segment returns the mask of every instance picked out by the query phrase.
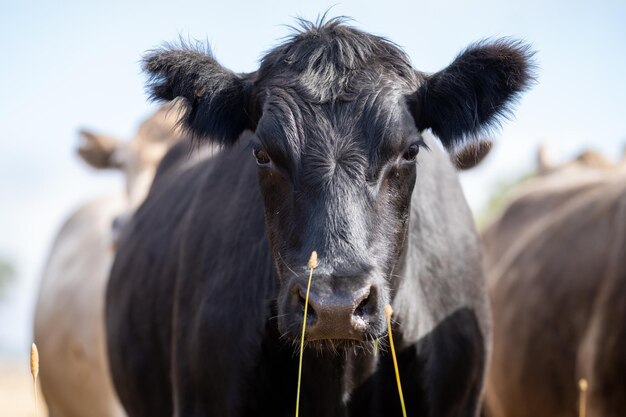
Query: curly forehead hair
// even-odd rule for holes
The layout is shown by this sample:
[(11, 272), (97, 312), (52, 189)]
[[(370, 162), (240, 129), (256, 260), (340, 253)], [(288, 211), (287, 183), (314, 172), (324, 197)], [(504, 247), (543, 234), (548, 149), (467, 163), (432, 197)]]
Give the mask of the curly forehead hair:
[(414, 86), (418, 73), (413, 69), (407, 56), (396, 44), (384, 38), (367, 33), (346, 25), (346, 18), (337, 17), (326, 21), (321, 19), (314, 23), (299, 18), (297, 27), (292, 27), (293, 34), (286, 38), (283, 43), (269, 52), (262, 60), (257, 75), (257, 85), (270, 86), (278, 84), (283, 87), (287, 85), (298, 89), (300, 93), (305, 93), (307, 97), (321, 103), (338, 100), (351, 101), (364, 90), (392, 82), (401, 86)]

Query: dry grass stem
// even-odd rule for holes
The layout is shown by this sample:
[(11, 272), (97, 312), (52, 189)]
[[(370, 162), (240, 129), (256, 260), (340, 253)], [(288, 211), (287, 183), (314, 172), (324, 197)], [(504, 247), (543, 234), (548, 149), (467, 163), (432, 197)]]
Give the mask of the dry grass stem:
[(388, 332), (390, 345), (394, 366), (397, 384), (400, 401), (403, 415), (403, 417), (407, 417), (406, 409), (402, 390), (400, 378), (399, 371), (393, 338), (392, 334), (391, 317), (393, 313), (392, 307), (389, 304), (385, 306), (385, 314), (387, 318)]
[(306, 326), (306, 321), (308, 312), (309, 296), (311, 284), (312, 280), (313, 270), (318, 266), (317, 255), (316, 251), (313, 251), (310, 258), (308, 263), (308, 267), (310, 270), (305, 299), (305, 303), (303, 319), (302, 332), (300, 348), (300, 353), (298, 375), (297, 391), (296, 404), (295, 416), (298, 417), (299, 415), (299, 406), (301, 386), (302, 365), (303, 359), (304, 341)]
[(38, 396), (37, 387), (37, 379), (39, 371), (39, 355), (37, 347), (35, 343), (32, 343), (31, 348), (30, 360), (30, 364), (31, 374), (33, 378), (33, 387), (34, 391), (35, 401), (36, 416), (39, 416)]
[(580, 390), (579, 399), (579, 417), (586, 417), (586, 394), (588, 387), (588, 383), (586, 379), (582, 378), (579, 382), (579, 392)]

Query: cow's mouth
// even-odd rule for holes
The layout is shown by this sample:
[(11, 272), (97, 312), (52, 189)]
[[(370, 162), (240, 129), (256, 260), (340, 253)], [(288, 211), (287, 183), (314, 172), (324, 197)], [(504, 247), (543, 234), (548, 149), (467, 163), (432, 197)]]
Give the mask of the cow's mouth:
[[(376, 355), (381, 350), (388, 350), (388, 344), (385, 337), (375, 338), (371, 338), (359, 340), (353, 339), (329, 339), (307, 340), (305, 336), (305, 351), (313, 352), (317, 355), (331, 354), (333, 355), (344, 354), (347, 352), (351, 352), (357, 355)], [(292, 346), (299, 353), (301, 339), (295, 337), (292, 341)]]

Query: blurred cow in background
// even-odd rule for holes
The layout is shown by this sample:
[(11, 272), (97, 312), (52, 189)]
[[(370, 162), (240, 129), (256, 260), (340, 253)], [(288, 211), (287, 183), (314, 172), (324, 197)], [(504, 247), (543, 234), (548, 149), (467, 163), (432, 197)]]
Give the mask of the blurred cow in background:
[(589, 383), (587, 415), (591, 417), (613, 417), (626, 416), (626, 160), (619, 164), (612, 164), (595, 152), (585, 152), (573, 161), (557, 166), (548, 163), (544, 151), (540, 151), (537, 177), (520, 186), (502, 215), (484, 232), (485, 263), (493, 309), (493, 348), (492, 365), (488, 375), (486, 394), (486, 412), (489, 417), (535, 417), (576, 416), (578, 409), (578, 380), (585, 377)]
[(129, 142), (85, 131), (80, 132), (84, 139), (77, 151), (83, 160), (93, 167), (100, 169), (108, 168), (121, 170), (125, 175), (126, 191), (94, 200), (84, 205), (69, 217), (57, 235), (44, 270), (39, 292), (35, 317), (35, 340), (39, 347), (41, 363), (41, 384), (51, 417), (116, 417), (125, 415), (111, 384), (105, 347), (103, 322), (105, 289), (114, 255), (114, 244), (120, 229), (146, 196), (160, 160), (172, 145), (180, 141), (181, 133), (175, 124), (179, 109), (172, 105), (161, 108), (141, 125), (136, 135)]

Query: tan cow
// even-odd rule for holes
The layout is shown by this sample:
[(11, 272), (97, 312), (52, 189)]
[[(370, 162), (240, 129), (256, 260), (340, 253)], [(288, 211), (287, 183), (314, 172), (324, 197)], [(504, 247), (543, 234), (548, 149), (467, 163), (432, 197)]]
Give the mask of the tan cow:
[(485, 410), (489, 417), (554, 417), (578, 415), (578, 381), (583, 377), (589, 381), (587, 417), (613, 417), (626, 416), (626, 163), (612, 164), (594, 153), (587, 152), (572, 162), (558, 166), (548, 164), (540, 157), (538, 176), (519, 188), (502, 215), (484, 232), (485, 262), (493, 308), (493, 353), (486, 387)]
[(143, 123), (134, 137), (127, 142), (85, 131), (81, 132), (83, 140), (77, 152), (87, 163), (96, 168), (113, 168), (121, 170), (125, 174), (126, 191), (89, 202), (77, 210), (63, 225), (56, 238), (43, 273), (35, 315), (35, 340), (39, 348), (41, 365), (41, 385), (51, 417), (117, 417), (125, 414), (114, 393), (110, 378), (105, 348), (103, 321), (104, 293), (114, 255), (114, 241), (125, 218), (137, 208), (146, 196), (159, 162), (167, 150), (180, 139), (180, 133), (176, 127), (177, 109), (164, 106)]

